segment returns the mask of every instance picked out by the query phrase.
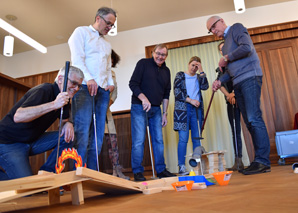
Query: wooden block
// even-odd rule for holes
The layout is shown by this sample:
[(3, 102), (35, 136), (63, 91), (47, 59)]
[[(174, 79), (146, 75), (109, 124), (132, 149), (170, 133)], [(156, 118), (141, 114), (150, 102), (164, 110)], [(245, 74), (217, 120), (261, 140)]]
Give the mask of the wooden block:
[(60, 202), (60, 188), (56, 188), (48, 190), (48, 204), (50, 205), (59, 204)]
[(194, 183), (192, 187), (192, 190), (200, 189), (204, 189), (207, 188), (206, 184), (204, 183)]
[(72, 203), (74, 205), (80, 205), (84, 204), (84, 200), (83, 189), (82, 182), (77, 182), (79, 183), (72, 184), (71, 187)]
[(144, 189), (143, 191), (143, 194), (147, 195), (152, 194), (158, 193), (162, 192), (162, 188), (159, 187), (157, 188)]

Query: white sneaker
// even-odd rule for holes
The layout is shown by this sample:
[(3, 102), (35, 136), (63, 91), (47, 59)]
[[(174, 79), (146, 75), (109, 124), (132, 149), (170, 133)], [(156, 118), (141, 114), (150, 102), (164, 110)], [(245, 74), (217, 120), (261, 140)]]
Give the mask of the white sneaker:
[(188, 175), (189, 173), (186, 169), (185, 165), (181, 165), (180, 167), (179, 165), (179, 175), (184, 176), (184, 175)]

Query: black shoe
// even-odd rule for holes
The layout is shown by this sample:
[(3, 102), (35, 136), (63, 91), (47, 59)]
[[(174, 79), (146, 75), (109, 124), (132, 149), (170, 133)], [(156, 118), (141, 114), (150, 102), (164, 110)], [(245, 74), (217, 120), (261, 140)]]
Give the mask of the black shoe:
[(157, 173), (157, 176), (160, 178), (173, 177), (177, 175), (171, 173), (165, 169), (165, 171), (164, 169), (161, 173)]
[(242, 174), (247, 175), (258, 174), (260, 173), (271, 172), (271, 168), (270, 167), (260, 163), (256, 162), (252, 162), (250, 166), (247, 168), (241, 171)]
[(143, 173), (139, 172), (140, 173), (135, 173), (134, 176), (134, 180), (137, 181), (145, 181), (146, 179), (143, 175)]

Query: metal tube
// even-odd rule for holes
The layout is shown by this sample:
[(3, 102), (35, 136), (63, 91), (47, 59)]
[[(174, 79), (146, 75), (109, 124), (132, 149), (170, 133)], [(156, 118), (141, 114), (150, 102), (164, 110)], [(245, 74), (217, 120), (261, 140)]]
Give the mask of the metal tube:
[(98, 152), (98, 145), (97, 136), (96, 125), (96, 121), (95, 106), (95, 96), (92, 96), (92, 108), (93, 116), (94, 132), (95, 142), (96, 154), (95, 154), (97, 165), (97, 170), (99, 173), (99, 167)]
[[(57, 150), (56, 163), (56, 167), (58, 167), (59, 150), (61, 137), (62, 124), (63, 114), (63, 107), (61, 107), (60, 119), (59, 123), (58, 138)], [(66, 61), (65, 68), (64, 81), (63, 88), (62, 92), (66, 92), (67, 88), (68, 77), (70, 62), (68, 61)]]
[(148, 137), (149, 148), (151, 161), (152, 168), (152, 172), (153, 174), (152, 179), (153, 179), (157, 178), (155, 176), (154, 164), (152, 154), (151, 145), (151, 141), (149, 129), (149, 125), (147, 112), (145, 112), (146, 114), (146, 125)]

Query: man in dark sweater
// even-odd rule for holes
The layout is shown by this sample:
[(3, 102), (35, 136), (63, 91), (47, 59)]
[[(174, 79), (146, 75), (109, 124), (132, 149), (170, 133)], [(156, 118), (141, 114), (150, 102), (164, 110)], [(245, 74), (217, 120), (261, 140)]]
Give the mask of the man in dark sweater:
[(29, 161), (29, 156), (36, 155), (55, 148), (49, 157), (47, 161), (40, 169), (51, 172), (55, 172), (55, 164), (57, 152), (58, 135), (58, 131), (50, 132), (45, 132), (61, 114), (61, 107), (63, 107), (63, 118), (61, 135), (62, 135), (59, 149), (61, 154), (63, 149), (71, 147), (74, 136), (73, 124), (68, 120), (70, 104), (69, 101), (80, 88), (84, 76), (81, 70), (75, 67), (70, 66), (68, 77), (67, 92), (61, 92), (63, 87), (65, 68), (60, 70), (53, 84), (45, 83), (37, 86), (31, 89), (15, 104), (11, 110), (0, 122), (0, 166), (4, 171), (0, 170), (0, 180), (6, 180), (24, 177), (32, 175), (32, 172)]
[(224, 66), (228, 68), (228, 72), (221, 76), (218, 80), (214, 81), (213, 86), (212, 85), (214, 91), (218, 90), (221, 86), (221, 84), (231, 79), (233, 83), (235, 96), (240, 110), (247, 127), (251, 135), (255, 150), (255, 158), (249, 167), (241, 171), (243, 174), (248, 175), (262, 173), (271, 171), (270, 166), (269, 153), (270, 155), (270, 145), (269, 138), (260, 107), (260, 100), (262, 80), (262, 72), (259, 59), (247, 29), (242, 24), (238, 23), (231, 26), (227, 26), (222, 18), (218, 16), (213, 16), (208, 19), (206, 24), (209, 31), (218, 37), (224, 37), (225, 43), (222, 49), (223, 56), (218, 63), (221, 70)]
[[(175, 175), (166, 170), (166, 166), (164, 162), (164, 148), (162, 132), (162, 127), (167, 126), (167, 111), (171, 87), (170, 76), (170, 71), (166, 65), (165, 62), (167, 55), (167, 46), (160, 44), (153, 49), (153, 57), (149, 59), (141, 59), (137, 64), (129, 83), (129, 86), (133, 93), (132, 95), (131, 116), (132, 153), (131, 154), (132, 168), (134, 175), (134, 179), (137, 181), (143, 181), (147, 179), (143, 176), (144, 168), (141, 164), (143, 160), (144, 150), (144, 144), (146, 132), (146, 126), (148, 122), (151, 134), (155, 165), (155, 169), (159, 178), (175, 176)], [(162, 102), (163, 108), (163, 112), (162, 114), (160, 106)]]

